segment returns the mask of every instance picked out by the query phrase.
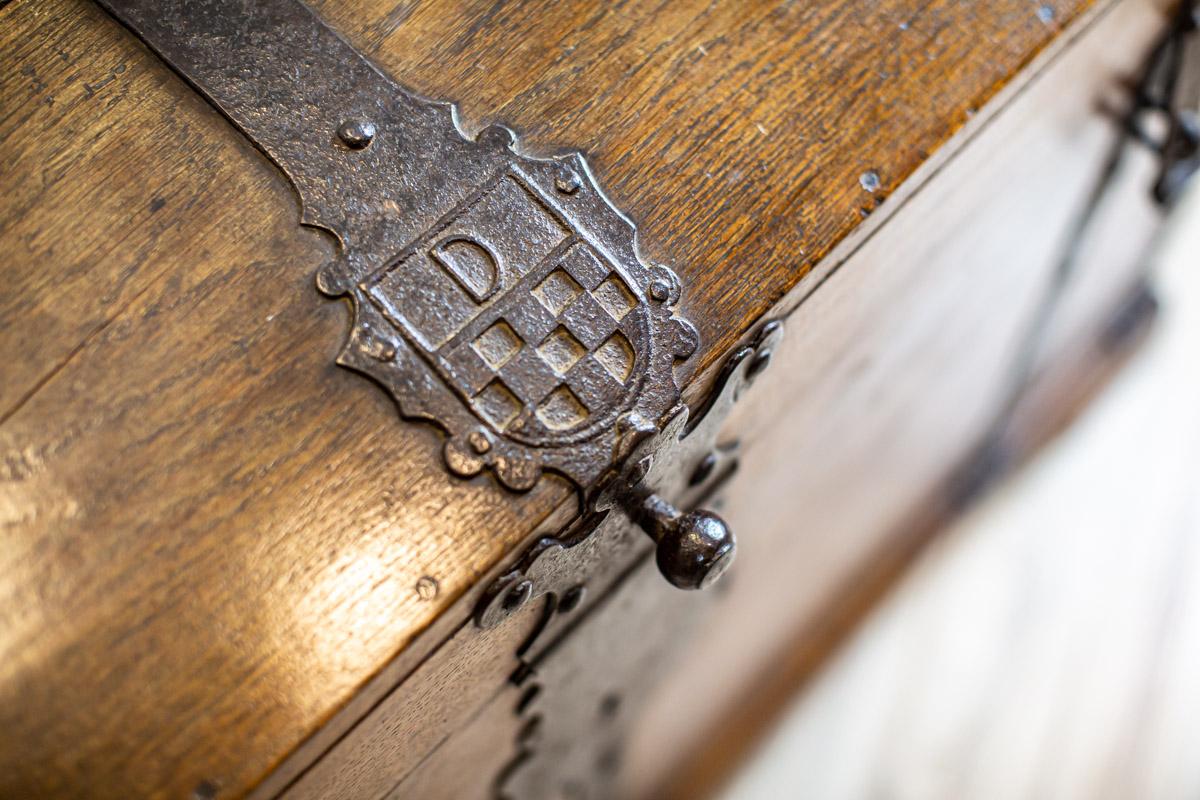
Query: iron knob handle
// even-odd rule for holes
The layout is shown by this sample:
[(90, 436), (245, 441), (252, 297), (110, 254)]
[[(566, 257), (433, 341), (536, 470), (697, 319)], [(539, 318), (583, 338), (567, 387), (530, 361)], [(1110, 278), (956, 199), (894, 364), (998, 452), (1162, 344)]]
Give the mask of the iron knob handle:
[(656, 543), (656, 561), (662, 575), (675, 587), (691, 590), (707, 588), (717, 581), (733, 562), (736, 551), (736, 538), (726, 523), (717, 514), (704, 510), (683, 513), (657, 494), (647, 494), (629, 509), (634, 520)]

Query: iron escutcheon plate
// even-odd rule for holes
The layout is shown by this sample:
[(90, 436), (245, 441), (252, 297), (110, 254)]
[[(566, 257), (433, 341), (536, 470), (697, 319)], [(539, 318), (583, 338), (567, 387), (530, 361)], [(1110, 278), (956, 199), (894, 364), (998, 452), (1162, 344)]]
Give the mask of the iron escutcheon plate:
[(674, 312), (682, 287), (667, 267), (646, 264), (636, 252), (634, 225), (603, 195), (580, 153), (545, 159), (522, 155), (511, 130), (494, 125), (472, 140), (459, 128), (452, 105), (419, 98), (385, 75), (297, 0), (99, 0), (108, 10), (203, 94), (284, 172), (300, 194), (303, 223), (330, 231), (339, 242), (338, 254), (317, 276), (321, 291), (353, 302), (353, 327), (337, 361), (378, 381), (393, 395), (403, 416), (433, 422), (447, 432), (443, 455), (449, 470), (466, 477), (490, 468), (509, 489), (530, 489), (545, 469), (564, 475), (583, 488), (592, 485), (623, 458), (632, 433), (650, 431), (679, 400), (674, 364), (696, 350), (696, 330)]

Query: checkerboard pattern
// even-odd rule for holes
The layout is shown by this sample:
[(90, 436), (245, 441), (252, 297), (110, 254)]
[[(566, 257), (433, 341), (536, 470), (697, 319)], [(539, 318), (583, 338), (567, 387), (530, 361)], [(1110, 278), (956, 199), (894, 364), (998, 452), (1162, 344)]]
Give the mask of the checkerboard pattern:
[(477, 411), (503, 432), (515, 423), (528, 430), (535, 420), (551, 432), (570, 430), (621, 402), (626, 393), (635, 358), (633, 343), (637, 301), (629, 286), (584, 243), (576, 243), (534, 289), (517, 298), (497, 320), (473, 341), (463, 342), (444, 355)]

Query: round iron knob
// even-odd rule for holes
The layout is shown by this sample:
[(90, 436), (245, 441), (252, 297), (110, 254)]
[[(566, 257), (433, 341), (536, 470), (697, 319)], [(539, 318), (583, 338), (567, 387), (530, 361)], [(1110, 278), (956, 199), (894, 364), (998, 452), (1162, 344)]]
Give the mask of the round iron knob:
[(674, 586), (684, 589), (704, 589), (713, 584), (732, 564), (736, 550), (736, 539), (727, 524), (716, 514), (703, 510), (683, 513), (657, 495), (651, 494), (642, 501), (635, 517), (637, 522), (657, 543), (656, 560), (661, 573)]

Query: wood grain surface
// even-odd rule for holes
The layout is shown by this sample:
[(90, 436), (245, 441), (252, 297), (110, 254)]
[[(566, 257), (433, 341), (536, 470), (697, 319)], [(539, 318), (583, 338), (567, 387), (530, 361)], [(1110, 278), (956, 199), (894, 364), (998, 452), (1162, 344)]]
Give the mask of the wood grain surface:
[[(0, 358), (0, 796), (171, 797), (242, 794), (315, 730), (569, 495), (565, 485), (547, 480), (526, 496), (506, 494), (484, 479), (458, 482), (442, 473), (434, 430), (402, 423), (377, 387), (332, 365), (347, 325), (347, 309), (316, 294), (312, 275), (330, 253), (330, 241), (298, 226), (295, 195), (251, 145), (118, 25), (83, 0), (18, 1), (0, 7)], [(704, 346), (688, 369), (703, 373), (769, 308), (788, 309), (809, 271), (1087, 4), (1002, 0), (984, 5), (935, 0), (917, 10), (900, 2), (546, 3), (315, 3), (318, 12), (401, 81), (424, 95), (458, 101), (469, 129), (497, 119), (513, 124), (534, 153), (584, 148), (605, 190), (639, 223), (642, 252), (677, 269), (685, 283), (683, 310), (701, 329)]]

